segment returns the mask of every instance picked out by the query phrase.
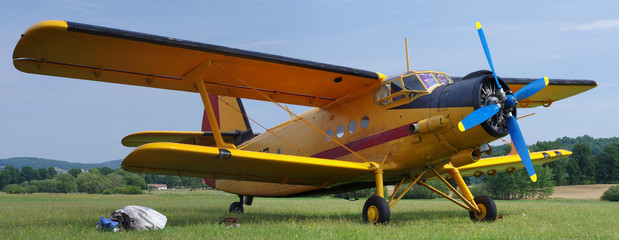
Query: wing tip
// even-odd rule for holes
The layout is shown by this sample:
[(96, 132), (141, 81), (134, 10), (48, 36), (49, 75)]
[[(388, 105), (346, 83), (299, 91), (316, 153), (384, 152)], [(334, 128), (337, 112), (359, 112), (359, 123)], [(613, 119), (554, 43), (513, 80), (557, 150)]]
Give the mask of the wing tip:
[(377, 72), (376, 73), (378, 76), (378, 80), (382, 81), (381, 82), (385, 80), (387, 77), (387, 76), (381, 73)]
[(68, 23), (66, 21), (58, 20), (46, 20), (34, 24), (26, 30), (22, 36), (34, 31), (41, 29), (54, 28), (59, 28), (65, 31), (68, 27)]

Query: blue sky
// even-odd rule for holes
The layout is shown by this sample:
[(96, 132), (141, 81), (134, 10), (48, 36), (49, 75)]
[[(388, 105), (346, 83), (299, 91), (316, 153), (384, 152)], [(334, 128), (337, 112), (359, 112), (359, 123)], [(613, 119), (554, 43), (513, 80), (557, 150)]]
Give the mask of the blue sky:
[[(408, 37), (412, 69), (442, 71), (454, 76), (463, 76), (470, 72), (488, 68), (474, 25), (475, 21), (481, 21), (487, 37), (497, 73), (506, 77), (541, 77), (597, 80), (599, 87), (580, 95), (555, 103), (549, 108), (538, 108), (518, 111), (520, 115), (536, 112), (535, 116), (518, 121), (529, 144), (565, 136), (574, 137), (588, 134), (594, 137), (617, 137), (619, 127), (613, 122), (619, 118), (618, 86), (614, 78), (619, 77), (619, 2), (613, 1), (499, 1), (383, 1), (287, 1), (112, 1), (51, 0), (47, 1), (12, 1), (3, 4), (0, 19), (4, 23), (0, 30), (0, 112), (0, 158), (27, 156), (79, 162), (100, 162), (124, 158), (132, 149), (121, 145), (120, 140), (130, 133), (149, 130), (199, 131), (203, 107), (197, 94), (28, 74), (17, 71), (11, 63), (13, 49), (21, 33), (36, 22), (52, 19), (65, 20), (154, 34), (375, 71), (388, 75), (406, 71), (406, 65), (403, 38)], [(270, 103), (247, 101), (246, 107), (250, 116), (265, 126), (271, 127), (289, 118), (288, 114)], [(291, 107), (297, 113), (304, 111), (304, 107)]]

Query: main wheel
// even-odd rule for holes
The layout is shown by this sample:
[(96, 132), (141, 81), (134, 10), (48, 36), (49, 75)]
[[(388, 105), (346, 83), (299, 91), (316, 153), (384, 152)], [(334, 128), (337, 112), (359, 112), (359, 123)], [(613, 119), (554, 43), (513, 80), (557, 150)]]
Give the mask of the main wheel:
[(478, 207), (480, 211), (478, 212), (473, 212), (475, 211), (469, 212), (469, 214), (470, 218), (474, 221), (494, 221), (496, 220), (497, 212), (496, 206), (492, 198), (491, 198), (487, 196), (479, 196), (474, 198), (474, 200)]
[(241, 202), (234, 202), (230, 205), (229, 210), (230, 213), (241, 214), (244, 212), (243, 203)]
[(380, 224), (384, 224), (389, 223), (390, 217), (390, 211), (389, 206), (387, 202), (383, 197), (377, 196), (372, 196), (365, 202), (362, 215), (363, 215), (363, 219), (365, 223)]

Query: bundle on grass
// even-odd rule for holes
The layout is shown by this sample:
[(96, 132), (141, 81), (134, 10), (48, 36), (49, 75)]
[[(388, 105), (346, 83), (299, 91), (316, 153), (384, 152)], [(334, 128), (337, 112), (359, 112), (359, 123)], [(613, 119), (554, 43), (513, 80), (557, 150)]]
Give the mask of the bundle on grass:
[(167, 222), (167, 217), (153, 209), (147, 207), (131, 205), (115, 211), (110, 215), (110, 219), (119, 222), (120, 229), (127, 230), (159, 230), (164, 228)]

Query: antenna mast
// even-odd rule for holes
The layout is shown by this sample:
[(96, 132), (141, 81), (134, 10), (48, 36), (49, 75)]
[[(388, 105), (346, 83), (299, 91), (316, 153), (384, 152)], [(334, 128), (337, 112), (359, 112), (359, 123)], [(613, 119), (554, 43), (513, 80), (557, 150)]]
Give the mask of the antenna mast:
[(407, 68), (407, 72), (410, 72), (409, 58), (408, 49), (407, 39), (405, 36), (405, 46), (406, 54)]

